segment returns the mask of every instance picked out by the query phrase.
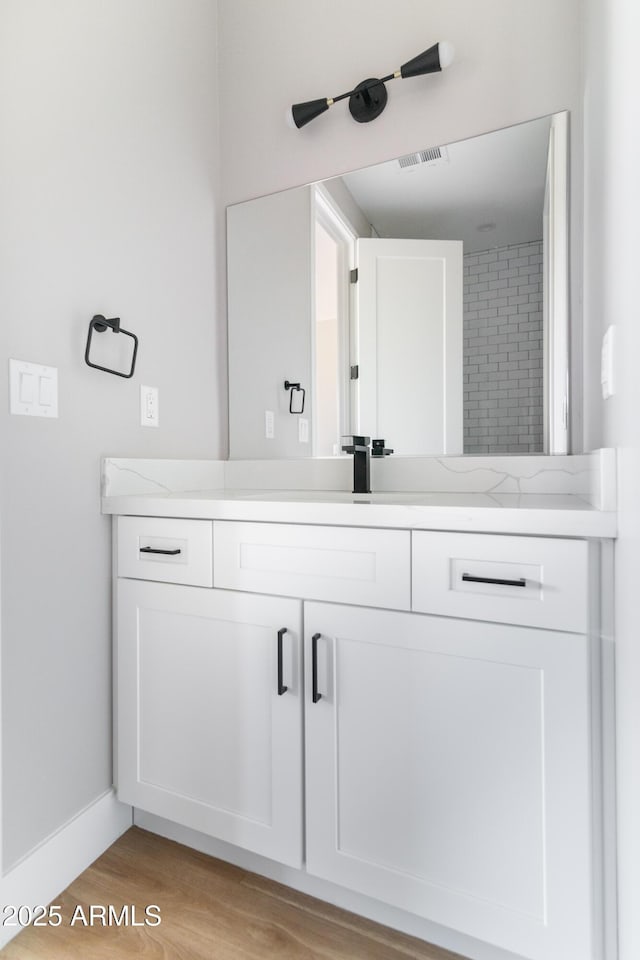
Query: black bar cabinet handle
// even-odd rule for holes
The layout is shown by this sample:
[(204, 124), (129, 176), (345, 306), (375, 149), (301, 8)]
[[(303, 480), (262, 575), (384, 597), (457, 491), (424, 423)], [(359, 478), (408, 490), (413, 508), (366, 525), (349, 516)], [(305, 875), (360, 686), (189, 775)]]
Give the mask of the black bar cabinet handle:
[(169, 555), (174, 556), (182, 553), (180, 548), (170, 550), (166, 549), (153, 548), (149, 546), (140, 548), (140, 553), (154, 554)]
[(277, 691), (279, 696), (283, 695), (289, 688), (283, 683), (283, 635), (287, 632), (287, 628), (281, 628), (277, 634), (277, 664), (278, 678)]
[(317, 643), (321, 636), (321, 633), (317, 633), (312, 636), (312, 699), (313, 703), (317, 703), (322, 698), (322, 694), (318, 692), (317, 658)]
[(466, 573), (462, 573), (462, 581), (482, 583), (496, 585), (506, 585), (520, 587), (526, 587), (526, 578), (512, 579), (508, 579), (494, 578), (475, 576)]

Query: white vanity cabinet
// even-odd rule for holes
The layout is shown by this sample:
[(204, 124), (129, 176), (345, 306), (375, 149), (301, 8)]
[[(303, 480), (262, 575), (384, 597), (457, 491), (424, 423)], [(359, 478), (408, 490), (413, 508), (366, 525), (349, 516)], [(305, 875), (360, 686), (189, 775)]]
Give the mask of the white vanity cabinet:
[[(597, 887), (599, 825), (593, 786), (599, 775), (593, 732), (599, 725), (591, 694), (597, 683), (597, 645), (587, 597), (598, 588), (593, 579), (595, 544), (580, 540), (219, 520), (197, 521), (126, 517), (119, 519), (117, 607), (117, 782), (119, 798), (144, 810), (305, 872), (531, 960), (601, 960)], [(190, 574), (182, 565), (171, 582), (175, 543), (196, 564)]]
[(566, 960), (590, 957), (591, 882), (589, 644), (584, 636), (505, 625), (315, 603), (305, 605), (306, 847), (307, 871), (527, 957)]

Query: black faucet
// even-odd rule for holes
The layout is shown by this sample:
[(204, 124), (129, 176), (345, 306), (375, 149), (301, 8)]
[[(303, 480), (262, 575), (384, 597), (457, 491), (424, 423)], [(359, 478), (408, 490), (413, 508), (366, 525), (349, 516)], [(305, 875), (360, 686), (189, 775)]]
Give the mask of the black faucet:
[(371, 452), (369, 446), (371, 438), (363, 436), (342, 437), (342, 451), (353, 455), (354, 474), (353, 493), (370, 493), (370, 455), (379, 458), (392, 454), (394, 449), (386, 448), (384, 439), (374, 439)]
[(353, 493), (370, 493), (370, 446), (371, 438), (363, 436), (351, 436), (342, 438), (342, 451), (353, 455)]

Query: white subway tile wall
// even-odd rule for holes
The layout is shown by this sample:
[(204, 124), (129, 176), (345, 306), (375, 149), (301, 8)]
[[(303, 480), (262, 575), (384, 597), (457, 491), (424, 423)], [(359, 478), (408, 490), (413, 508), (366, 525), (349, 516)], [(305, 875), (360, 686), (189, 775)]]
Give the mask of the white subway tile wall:
[(542, 240), (464, 255), (464, 454), (538, 453), (543, 451), (543, 374), (542, 301), (543, 291)]

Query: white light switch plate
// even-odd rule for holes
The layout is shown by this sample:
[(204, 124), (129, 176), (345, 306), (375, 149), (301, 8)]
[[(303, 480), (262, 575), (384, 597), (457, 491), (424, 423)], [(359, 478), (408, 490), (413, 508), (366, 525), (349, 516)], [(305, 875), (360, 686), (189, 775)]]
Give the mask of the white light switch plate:
[(10, 414), (52, 418), (58, 418), (58, 372), (57, 368), (14, 359), (9, 359), (10, 401)]

